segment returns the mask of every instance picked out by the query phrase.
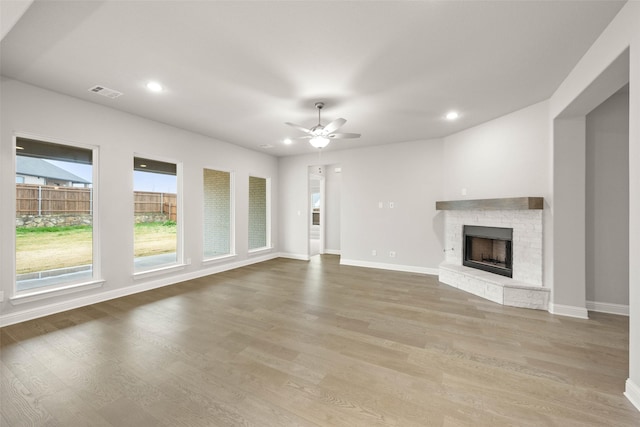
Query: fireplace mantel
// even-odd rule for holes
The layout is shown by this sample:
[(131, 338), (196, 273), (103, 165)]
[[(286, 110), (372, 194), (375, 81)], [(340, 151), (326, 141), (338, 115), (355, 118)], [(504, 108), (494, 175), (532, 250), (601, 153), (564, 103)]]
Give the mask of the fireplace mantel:
[(473, 200), (463, 200), (441, 201), (436, 201), (436, 210), (526, 210), (543, 209), (544, 201), (543, 197), (518, 197), (516, 198), (479, 199)]

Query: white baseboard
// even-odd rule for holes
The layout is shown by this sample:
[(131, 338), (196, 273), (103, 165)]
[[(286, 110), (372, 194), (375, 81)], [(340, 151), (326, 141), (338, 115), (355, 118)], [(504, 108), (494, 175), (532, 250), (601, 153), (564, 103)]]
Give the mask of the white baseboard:
[(585, 307), (571, 306), (549, 303), (549, 312), (553, 314), (582, 319), (588, 319), (588, 312)]
[(629, 316), (629, 305), (616, 304), (612, 303), (606, 303), (590, 301), (586, 301), (586, 306), (587, 310), (592, 311), (604, 313), (620, 315)]
[(629, 378), (626, 381), (626, 385), (624, 394), (629, 401), (640, 411), (640, 386), (636, 384)]
[(430, 268), (414, 266), (403, 265), (371, 262), (367, 261), (353, 260), (347, 259), (341, 259), (339, 264), (344, 265), (389, 270), (407, 272), (424, 274), (437, 276), (439, 272), (438, 268)]
[(309, 261), (310, 259), (309, 255), (305, 254), (282, 253), (279, 253), (278, 256), (284, 258), (293, 259), (298, 260)]
[(75, 298), (60, 302), (50, 304), (29, 309), (22, 310), (12, 313), (0, 315), (0, 327), (7, 326), (45, 316), (50, 315), (93, 304), (162, 287), (209, 275), (226, 271), (273, 259), (278, 257), (279, 253), (272, 253), (255, 257), (232, 263), (217, 265), (210, 268), (202, 269), (194, 272), (166, 277), (147, 282), (85, 296)]
[(341, 255), (341, 250), (337, 249), (325, 249), (324, 253), (326, 254), (337, 255)]

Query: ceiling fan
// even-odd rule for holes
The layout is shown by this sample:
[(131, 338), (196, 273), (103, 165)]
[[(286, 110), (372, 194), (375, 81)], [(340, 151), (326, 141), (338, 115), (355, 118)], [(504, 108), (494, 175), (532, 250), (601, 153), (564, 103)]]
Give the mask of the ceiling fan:
[(355, 133), (335, 133), (335, 131), (346, 123), (346, 119), (339, 118), (329, 123), (325, 126), (321, 125), (321, 111), (324, 107), (324, 102), (316, 102), (315, 106), (318, 111), (318, 124), (313, 127), (308, 129), (296, 124), (288, 122), (284, 123), (308, 134), (295, 139), (309, 139), (310, 144), (314, 147), (320, 149), (326, 147), (329, 143), (331, 139), (339, 139), (358, 138), (362, 135)]

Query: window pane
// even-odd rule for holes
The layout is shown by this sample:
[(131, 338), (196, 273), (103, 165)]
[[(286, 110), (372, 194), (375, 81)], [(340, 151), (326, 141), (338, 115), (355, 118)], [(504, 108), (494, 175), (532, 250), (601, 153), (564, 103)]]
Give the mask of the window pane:
[(267, 246), (267, 181), (265, 178), (249, 177), (249, 250), (253, 249), (262, 248)]
[(229, 172), (204, 169), (203, 173), (204, 195), (204, 258), (210, 258), (230, 254), (231, 252), (231, 177)]
[(178, 217), (177, 202), (177, 171), (176, 164), (168, 163), (155, 160), (135, 157), (134, 162), (134, 207), (135, 211), (134, 238), (134, 271), (139, 272), (177, 263), (177, 221)]
[(93, 278), (93, 208), (92, 167), (93, 150), (21, 138), (16, 140), (16, 283), (18, 292), (83, 282)]

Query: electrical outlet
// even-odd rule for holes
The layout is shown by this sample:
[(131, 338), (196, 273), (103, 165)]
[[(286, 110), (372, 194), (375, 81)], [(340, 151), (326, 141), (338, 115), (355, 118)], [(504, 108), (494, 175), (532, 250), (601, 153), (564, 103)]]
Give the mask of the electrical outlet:
[(375, 249), (371, 251), (371, 255), (374, 256), (378, 255), (377, 254), (377, 252)]
[(389, 253), (389, 257), (394, 258), (396, 257), (396, 252), (394, 251), (390, 251)]
[(466, 196), (467, 194), (467, 190), (466, 188), (462, 188), (461, 190), (461, 194), (462, 196)]

